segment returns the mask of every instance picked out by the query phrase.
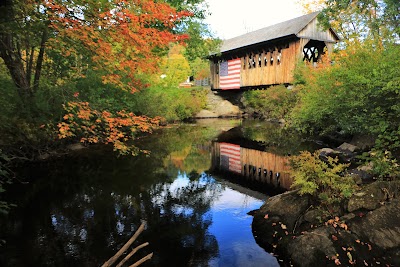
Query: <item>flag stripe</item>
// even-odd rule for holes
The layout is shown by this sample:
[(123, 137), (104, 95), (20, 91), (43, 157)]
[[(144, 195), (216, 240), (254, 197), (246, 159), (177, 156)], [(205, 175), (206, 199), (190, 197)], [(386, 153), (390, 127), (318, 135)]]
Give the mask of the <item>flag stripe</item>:
[(220, 89), (224, 90), (233, 89), (240, 89), (241, 67), (241, 59), (239, 58), (235, 59), (226, 61), (220, 63)]
[(226, 143), (220, 143), (220, 157), (221, 167), (226, 170), (238, 173), (241, 173), (241, 149), (239, 145), (232, 144)]

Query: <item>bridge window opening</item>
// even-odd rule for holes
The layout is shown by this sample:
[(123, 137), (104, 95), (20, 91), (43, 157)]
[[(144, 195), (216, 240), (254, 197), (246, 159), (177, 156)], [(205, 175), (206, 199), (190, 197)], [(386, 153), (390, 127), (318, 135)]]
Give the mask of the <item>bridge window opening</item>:
[(253, 55), (252, 60), (252, 68), (256, 68), (256, 61), (255, 57), (257, 56)]
[(280, 186), (280, 174), (278, 171), (276, 174), (276, 183), (279, 188)]
[(243, 61), (243, 70), (247, 69), (246, 68), (246, 57), (248, 56), (244, 56)]
[(252, 67), (252, 55), (250, 55), (248, 61), (248, 69), (251, 69)]
[(280, 48), (278, 51), (277, 62), (277, 64), (280, 65), (281, 63), (282, 54)]
[(314, 62), (314, 63), (319, 61), (317, 60), (320, 60), (321, 56), (323, 53), (325, 47), (325, 43), (321, 41), (320, 41), (310, 40), (303, 49), (303, 61)]
[(270, 61), (270, 65), (273, 66), (274, 60), (273, 53), (271, 53)]
[(268, 62), (267, 56), (265, 53), (264, 58), (264, 66), (267, 66)]
[(262, 59), (262, 54), (260, 53), (258, 57), (258, 66), (261, 67), (262, 66), (262, 62), (261, 57)]

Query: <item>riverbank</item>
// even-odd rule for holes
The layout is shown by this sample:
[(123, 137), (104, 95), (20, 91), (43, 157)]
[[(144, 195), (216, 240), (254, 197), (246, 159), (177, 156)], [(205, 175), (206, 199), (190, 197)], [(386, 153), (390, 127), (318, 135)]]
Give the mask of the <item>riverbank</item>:
[[(284, 259), (284, 266), (298, 266), (302, 267), (321, 266), (400, 266), (400, 201), (398, 197), (400, 190), (400, 181), (383, 181), (368, 174), (364, 168), (352, 170), (352, 175), (358, 186), (349, 199), (343, 200), (337, 209), (328, 208), (321, 205), (308, 195), (299, 196), (299, 190), (292, 190), (270, 198), (258, 210), (251, 213), (254, 217), (252, 225), (253, 233), (258, 243), (263, 247), (277, 255), (279, 259)], [(333, 149), (321, 149), (320, 156), (328, 152), (332, 153)]]

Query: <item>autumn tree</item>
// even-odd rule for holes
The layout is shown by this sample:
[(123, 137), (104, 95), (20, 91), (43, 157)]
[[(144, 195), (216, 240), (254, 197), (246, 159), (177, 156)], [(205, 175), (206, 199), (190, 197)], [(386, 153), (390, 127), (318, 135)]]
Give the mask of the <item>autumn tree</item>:
[(184, 55), (184, 47), (179, 45), (172, 45), (167, 56), (163, 57), (161, 61), (162, 61), (157, 78), (158, 78), (156, 82), (160, 84), (164, 87), (178, 87), (179, 83), (184, 82), (191, 73), (190, 67), (188, 62)]

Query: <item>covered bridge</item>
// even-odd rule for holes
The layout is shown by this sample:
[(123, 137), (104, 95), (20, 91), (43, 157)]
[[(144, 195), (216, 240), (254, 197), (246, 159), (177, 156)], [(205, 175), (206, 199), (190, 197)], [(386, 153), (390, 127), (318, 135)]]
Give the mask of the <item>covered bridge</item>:
[(302, 16), (274, 25), (264, 28), (230, 39), (224, 41), (221, 48), (220, 53), (209, 55), (211, 76), (211, 90), (248, 89), (266, 87), (271, 85), (282, 84), (291, 84), (293, 81), (293, 72), (297, 61), (304, 60), (316, 62), (321, 56), (323, 52), (332, 50), (333, 44), (337, 42), (339, 38), (335, 32), (331, 29), (324, 31), (319, 28), (317, 20), (318, 12), (314, 12), (307, 15)]

